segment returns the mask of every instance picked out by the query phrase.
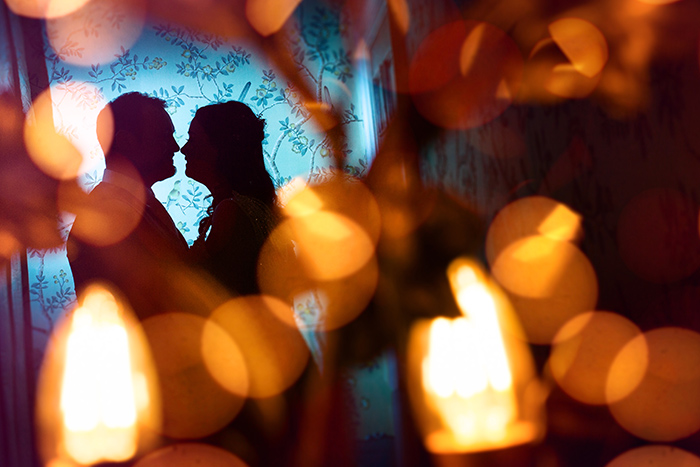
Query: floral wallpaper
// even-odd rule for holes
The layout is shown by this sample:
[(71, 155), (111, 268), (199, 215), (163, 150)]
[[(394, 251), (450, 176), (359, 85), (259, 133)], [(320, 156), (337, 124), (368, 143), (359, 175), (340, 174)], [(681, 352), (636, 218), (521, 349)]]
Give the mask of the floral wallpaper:
[[(102, 107), (120, 94), (137, 90), (164, 99), (174, 124), (176, 139), (181, 147), (186, 141), (189, 124), (197, 108), (220, 101), (238, 100), (247, 104), (267, 122), (264, 149), (267, 167), (278, 189), (296, 177), (306, 180), (321, 179), (333, 165), (328, 137), (315, 126), (296, 89), (276, 72), (263, 55), (242, 38), (230, 40), (177, 25), (128, 17), (130, 13), (119, 10), (119, 2), (110, 2), (111, 8), (100, 7), (101, 2), (91, 2), (94, 7), (85, 8), (64, 19), (46, 21), (42, 46), (48, 72), (55, 127), (74, 144), (84, 158), (79, 179), (87, 192), (100, 182), (104, 165), (104, 157), (95, 136), (95, 120)], [(343, 49), (339, 12), (304, 1), (292, 19), (290, 41), (294, 61), (300, 73), (315, 89), (318, 101), (340, 111), (348, 142), (344, 148), (345, 172), (362, 177), (371, 162), (362, 137), (365, 133), (361, 100), (357, 95), (352, 63), (348, 53)], [(30, 296), (34, 323), (35, 361), (38, 367), (51, 330), (62, 314), (76, 299), (70, 268), (64, 247), (51, 250), (29, 250)], [(178, 152), (175, 157), (176, 175), (155, 185), (154, 190), (190, 244), (196, 238), (198, 222), (204, 215), (209, 202), (207, 188), (184, 176), (184, 157)], [(73, 219), (67, 212), (61, 220), (61, 231), (66, 239)], [(126, 37), (125, 31), (137, 27), (137, 37)], [(104, 59), (104, 48), (115, 52)]]

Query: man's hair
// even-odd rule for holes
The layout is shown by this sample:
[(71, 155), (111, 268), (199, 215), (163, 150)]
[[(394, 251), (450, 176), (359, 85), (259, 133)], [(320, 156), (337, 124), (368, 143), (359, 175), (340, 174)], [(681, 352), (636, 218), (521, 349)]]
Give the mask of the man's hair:
[[(119, 96), (108, 104), (99, 114), (97, 120), (97, 130), (98, 140), (106, 157), (114, 149), (119, 149), (113, 147), (113, 141), (120, 132), (138, 134), (148, 127), (148, 120), (153, 114), (154, 110), (158, 111), (167, 107), (166, 102), (159, 98), (136, 92), (130, 92)], [(113, 123), (112, 132), (108, 127)]]

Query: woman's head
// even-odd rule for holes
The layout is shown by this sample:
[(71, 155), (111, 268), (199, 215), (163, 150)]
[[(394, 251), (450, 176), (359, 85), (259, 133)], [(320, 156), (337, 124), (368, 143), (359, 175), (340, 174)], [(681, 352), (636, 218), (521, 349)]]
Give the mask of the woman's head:
[(198, 109), (190, 126), (188, 143), (181, 149), (187, 160), (187, 175), (204, 184), (212, 191), (219, 185), (226, 185), (233, 190), (245, 195), (255, 197), (268, 204), (273, 204), (275, 197), (274, 186), (265, 167), (262, 149), (265, 121), (257, 117), (247, 105), (236, 101), (231, 101), (211, 105)]

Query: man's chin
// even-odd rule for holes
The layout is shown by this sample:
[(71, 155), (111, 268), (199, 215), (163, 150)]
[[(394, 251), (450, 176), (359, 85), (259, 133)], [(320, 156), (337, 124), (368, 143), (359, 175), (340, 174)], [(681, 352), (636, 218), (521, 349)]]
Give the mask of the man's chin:
[(163, 181), (174, 176), (176, 173), (176, 168), (173, 166), (172, 168), (167, 170), (163, 170), (160, 177), (159, 177), (158, 181)]

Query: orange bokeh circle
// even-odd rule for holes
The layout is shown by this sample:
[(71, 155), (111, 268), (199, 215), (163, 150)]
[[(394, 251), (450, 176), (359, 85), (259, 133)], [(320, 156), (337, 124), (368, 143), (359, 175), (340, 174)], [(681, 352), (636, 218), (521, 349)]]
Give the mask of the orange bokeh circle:
[(549, 363), (549, 367), (555, 380), (562, 389), (574, 399), (591, 405), (602, 405), (609, 401), (606, 395), (606, 388), (609, 371), (620, 350), (630, 341), (641, 334), (639, 328), (628, 319), (616, 313), (595, 311), (583, 313), (573, 318), (562, 327), (554, 338)]
[(632, 449), (618, 456), (605, 466), (608, 467), (668, 467), (672, 466), (681, 467), (700, 467), (700, 458), (689, 452), (673, 446), (661, 445), (650, 445)]
[(519, 91), (523, 70), (523, 59), (517, 45), (504, 31), (488, 23), (469, 20), (449, 23), (433, 31), (419, 47), (409, 66), (409, 88), (416, 107), (423, 116), (433, 123), (444, 128), (459, 129), (473, 128), (492, 120), (503, 112), (511, 103)]
[[(620, 425), (635, 436), (652, 441), (670, 442), (687, 437), (700, 430), (700, 400), (697, 396), (700, 392), (700, 334), (690, 330), (674, 327), (665, 327), (650, 331), (630, 341), (614, 362), (608, 381), (627, 379), (625, 373), (640, 374), (639, 369), (645, 369), (636, 388), (625, 397), (609, 404), (610, 412)], [(642, 340), (647, 350), (646, 360), (643, 352), (627, 350), (636, 347), (642, 348)], [(608, 383), (608, 394), (613, 389)]]
[(291, 386), (301, 375), (307, 364), (309, 352), (301, 334), (297, 328), (289, 325), (293, 322), (292, 309), (290, 305), (274, 297), (261, 295), (250, 295), (232, 299), (219, 307), (211, 315), (209, 320), (222, 328), (238, 345), (248, 370), (249, 381), (248, 396), (255, 398), (266, 398), (279, 394)]
[(237, 456), (225, 450), (211, 445), (196, 443), (182, 443), (180, 444), (175, 444), (161, 448), (145, 456), (135, 463), (133, 467), (190, 467), (194, 466), (219, 467), (247, 467), (247, 464)]
[(493, 264), (492, 274), (507, 293), (520, 319), (529, 341), (538, 344), (550, 344), (556, 333), (568, 320), (581, 313), (595, 309), (598, 296), (598, 284), (595, 272), (587, 257), (575, 246), (568, 242), (558, 240), (542, 235), (533, 235), (516, 241), (502, 251)]
[[(239, 413), (245, 400), (244, 396), (234, 394), (222, 387), (210, 373), (202, 354), (202, 340), (205, 326), (212, 326), (202, 317), (185, 313), (169, 313), (150, 317), (143, 321), (143, 327), (152, 351), (161, 388), (163, 415), (162, 433), (167, 436), (180, 439), (194, 439), (204, 437), (222, 429)], [(229, 344), (216, 345), (210, 342), (210, 346), (229, 349), (233, 346)], [(221, 338), (227, 335), (222, 331), (218, 333), (208, 333), (209, 337), (215, 336)], [(240, 371), (241, 367), (234, 367)]]

